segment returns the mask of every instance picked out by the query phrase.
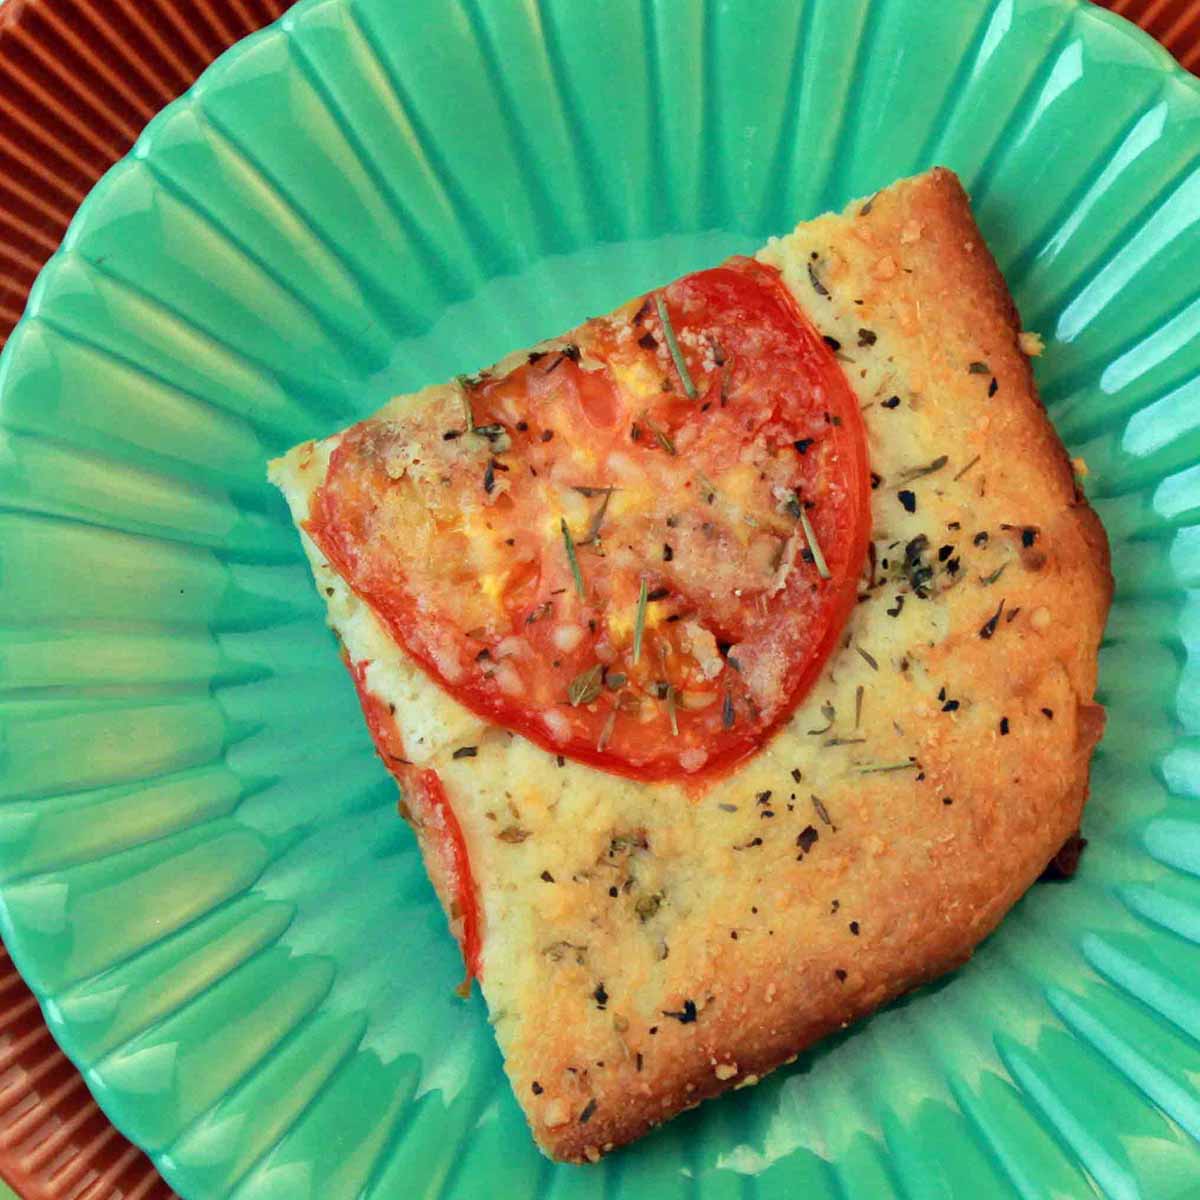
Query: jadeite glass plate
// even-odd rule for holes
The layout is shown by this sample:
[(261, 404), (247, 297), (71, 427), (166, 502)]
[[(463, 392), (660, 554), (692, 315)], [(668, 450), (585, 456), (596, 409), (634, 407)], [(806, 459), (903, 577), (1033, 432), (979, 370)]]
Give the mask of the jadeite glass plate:
[[(313, 0), (223, 57), (95, 189), (39, 283), (0, 367), (0, 929), (59, 1038), (106, 1110), (188, 1200), (328, 1200), (422, 1196), (971, 1197), (1200, 1197), (1200, 685), (1193, 656), (1200, 628), (1200, 89), (1130, 25), (1071, 0), (802, 0), (526, 0)], [(595, 1168), (557, 1168), (536, 1153), (506, 1084), (481, 1000), (454, 997), (460, 962), (368, 739), (280, 501), (263, 479), (267, 457), (368, 412), (392, 393), (477, 367), (522, 344), (935, 162), (961, 172), (1030, 328), (1047, 337), (1038, 380), (1112, 537), (1118, 593), (1102, 658), (1102, 697), (1111, 713), (1084, 828), (1091, 842), (1074, 883), (1037, 886), (966, 967), (750, 1089), (702, 1107)]]

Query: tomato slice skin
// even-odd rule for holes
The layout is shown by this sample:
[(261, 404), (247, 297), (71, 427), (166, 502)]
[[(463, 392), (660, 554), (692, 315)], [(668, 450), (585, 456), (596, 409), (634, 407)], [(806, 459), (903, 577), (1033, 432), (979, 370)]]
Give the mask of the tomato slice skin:
[(367, 660), (354, 662), (345, 656), (371, 736), (379, 756), (403, 790), (404, 799), (438, 860), (441, 874), (451, 887), (461, 922), (461, 934), (457, 935), (466, 970), (465, 987), (474, 979), (481, 979), (482, 923), (476, 883), (473, 877), (465, 839), (441, 778), (436, 771), (417, 768), (405, 758), (403, 745), (388, 707), (366, 684)]
[(412, 792), (417, 810), (427, 824), (432, 822), (438, 842), (438, 853), (444, 856), (449, 871), (456, 884), (456, 898), (461, 909), (463, 928), (460, 944), (466, 970), (466, 983), (481, 978), (482, 925), (475, 882), (472, 875), (464, 837), (440, 776), (436, 771), (425, 769), (418, 774)]
[(471, 380), (462, 390), (465, 414), (448, 401), (394, 422), (366, 421), (348, 431), (332, 455), (326, 479), (314, 496), (307, 530), (338, 571), (378, 615), (396, 641), (448, 693), (484, 719), (521, 734), (548, 751), (642, 781), (712, 779), (754, 754), (789, 717), (822, 670), (856, 601), (869, 533), (869, 466), (859, 404), (833, 354), (772, 267), (737, 259), (672, 283), (653, 298), (582, 326), (557, 350), (537, 352), (508, 375)]

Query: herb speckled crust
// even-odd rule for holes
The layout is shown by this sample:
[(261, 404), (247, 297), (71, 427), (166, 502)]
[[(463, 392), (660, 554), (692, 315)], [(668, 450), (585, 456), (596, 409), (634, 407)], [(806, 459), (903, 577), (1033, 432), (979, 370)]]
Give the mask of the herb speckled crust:
[[(938, 169), (803, 226), (762, 250), (836, 351), (864, 409), (874, 474), (872, 553), (841, 649), (788, 725), (742, 769), (700, 789), (622, 780), (561, 759), (474, 717), (411, 665), (305, 539), (333, 623), (355, 660), (371, 659), (366, 683), (394, 709), (410, 757), (440, 772), (463, 830), (483, 909), (483, 988), (511, 1080), (540, 1145), (556, 1159), (590, 1161), (706, 1097), (757, 1079), (823, 1036), (965, 960), (1080, 824), (1090, 757), (1104, 722), (1094, 698), (1097, 650), (1111, 594), (1106, 538), (1037, 399), (1016, 312), (954, 174)], [(301, 522), (337, 437), (298, 448), (271, 469)], [(443, 388), (394, 401), (385, 413), (437, 400)]]

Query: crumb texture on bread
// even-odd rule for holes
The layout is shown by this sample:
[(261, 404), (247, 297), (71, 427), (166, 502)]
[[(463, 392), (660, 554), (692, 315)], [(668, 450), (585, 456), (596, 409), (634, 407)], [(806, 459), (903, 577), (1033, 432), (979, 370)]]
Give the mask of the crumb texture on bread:
[[(554, 1158), (589, 1161), (706, 1097), (757, 1079), (823, 1035), (966, 959), (1078, 826), (1103, 715), (1094, 702), (1096, 654), (1111, 592), (1106, 540), (1037, 397), (1016, 311), (953, 173), (937, 169), (801, 226), (760, 251), (835, 350), (864, 411), (873, 472), (871, 548), (856, 607), (825, 672), (782, 731), (740, 769), (700, 789), (625, 780), (567, 761), (477, 719), (402, 655), (368, 609), (304, 540), (333, 623), (354, 661), (370, 661), (366, 683), (394, 710), (410, 756), (441, 774), (464, 834), (483, 912), (483, 988), (512, 1083), (539, 1142)], [(296, 449), (271, 468), (300, 525), (338, 436)], [(437, 388), (393, 402), (395, 409), (440, 398)]]

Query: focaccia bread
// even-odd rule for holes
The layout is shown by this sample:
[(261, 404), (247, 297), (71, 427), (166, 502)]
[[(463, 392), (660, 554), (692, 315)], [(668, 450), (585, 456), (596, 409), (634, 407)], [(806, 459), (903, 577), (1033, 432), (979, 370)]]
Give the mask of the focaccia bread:
[(1027, 355), (1034, 351), (954, 174), (936, 169), (774, 239), (756, 257), (686, 278), (476, 376), (399, 398), (357, 427), (293, 450), (270, 469), (286, 496), (383, 759), (398, 779), (432, 879), (485, 996), (510, 1078), (539, 1144), (556, 1159), (590, 1161), (710, 1095), (753, 1082), (822, 1036), (965, 960), (1079, 826), (1092, 750), (1104, 726), (1094, 695), (1097, 651), (1111, 592), (1106, 538), (1037, 399)]

